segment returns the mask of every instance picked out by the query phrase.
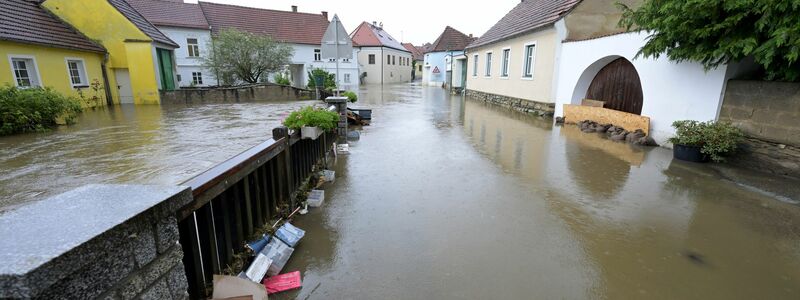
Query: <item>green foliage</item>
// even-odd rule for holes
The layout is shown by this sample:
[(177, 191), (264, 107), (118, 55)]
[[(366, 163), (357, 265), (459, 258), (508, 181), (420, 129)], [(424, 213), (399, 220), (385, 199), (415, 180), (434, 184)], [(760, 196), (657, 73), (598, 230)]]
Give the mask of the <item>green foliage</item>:
[(105, 90), (102, 83), (98, 79), (94, 79), (88, 88), (92, 91), (91, 95), (86, 95), (83, 88), (77, 90), (82, 103), (85, 107), (89, 107), (93, 109), (105, 105), (105, 94), (102, 92)]
[(672, 125), (676, 130), (676, 136), (669, 139), (671, 143), (676, 144), (701, 147), (701, 152), (708, 155), (716, 162), (721, 162), (725, 160), (724, 155), (734, 152), (737, 148), (743, 136), (741, 130), (726, 122), (702, 122), (687, 120), (675, 121)]
[(616, 3), (623, 11), (623, 17), (619, 24), (625, 28), (648, 32), (650, 36), (646, 44), (636, 56), (657, 57), (666, 53), (668, 58), (675, 61), (697, 61), (709, 69), (731, 62), (739, 61), (752, 56), (763, 69), (765, 80), (800, 81), (800, 1), (772, 0), (723, 0), (717, 1), (695, 0), (645, 0), (640, 7), (633, 9), (623, 4)]
[(349, 102), (354, 103), (358, 101), (358, 96), (355, 92), (351, 91), (347, 91), (343, 93), (342, 92), (342, 96), (347, 97), (349, 101)]
[(317, 68), (307, 73), (309, 77), (307, 88), (310, 89), (316, 89), (316, 83), (315, 76), (319, 75), (324, 77), (323, 88), (321, 89), (331, 91), (336, 88), (336, 81), (335, 74), (326, 71), (322, 69)]
[(339, 118), (339, 114), (322, 108), (316, 108), (312, 106), (308, 106), (296, 111), (292, 112), (283, 123), (286, 127), (293, 129), (298, 129), (302, 127), (318, 127), (327, 131), (336, 128)]
[(15, 87), (7, 86), (0, 88), (0, 135), (5, 135), (24, 132), (44, 131), (57, 125), (60, 117), (67, 123), (73, 123), (74, 119), (82, 110), (79, 100), (71, 97), (66, 97), (49, 88), (37, 88), (19, 89)]
[(273, 79), (276, 84), (281, 85), (287, 86), (291, 85), (291, 82), (288, 77), (283, 75), (279, 73), (280, 74), (276, 74)]
[(268, 36), (254, 34), (233, 29), (227, 29), (213, 36), (207, 47), (211, 51), (204, 59), (204, 66), (212, 70), (224, 85), (230, 85), (238, 81), (250, 83), (257, 83), (261, 81), (262, 76), (282, 70), (288, 64), (293, 53), (293, 48), (285, 43), (276, 42)]

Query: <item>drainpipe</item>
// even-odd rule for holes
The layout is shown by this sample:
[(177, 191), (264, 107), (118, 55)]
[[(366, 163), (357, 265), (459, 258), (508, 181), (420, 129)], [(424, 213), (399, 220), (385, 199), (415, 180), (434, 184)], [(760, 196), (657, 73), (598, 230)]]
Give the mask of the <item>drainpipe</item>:
[(107, 67), (107, 63), (109, 59), (109, 54), (105, 52), (103, 61), (101, 64), (102, 74), (106, 98), (107, 105), (112, 106), (114, 103), (112, 97), (112, 95), (110, 89), (110, 84), (108, 76)]
[[(381, 67), (381, 85), (385, 84), (384, 83), (384, 68), (386, 64), (386, 62), (384, 62)], [(385, 58), (384, 52), (384, 49), (381, 45), (381, 58), (383, 62)]]

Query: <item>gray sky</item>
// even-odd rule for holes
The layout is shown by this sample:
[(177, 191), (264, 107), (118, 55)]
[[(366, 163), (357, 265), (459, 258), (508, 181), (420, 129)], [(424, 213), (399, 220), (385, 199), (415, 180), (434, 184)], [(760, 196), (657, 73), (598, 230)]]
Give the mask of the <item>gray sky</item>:
[[(359, 0), (227, 0), (205, 0), (203, 1), (282, 10), (290, 10), (292, 5), (297, 5), (300, 12), (318, 13), (322, 11), (328, 11), (331, 16), (338, 14), (349, 33), (363, 21), (376, 21), (384, 23), (384, 27), (392, 36), (405, 42), (411, 42), (417, 45), (427, 42), (433, 42), (444, 29), (447, 24), (466, 34), (482, 35), (495, 23), (516, 5), (521, 0), (495, 0), (491, 1), (471, 0), (401, 0), (397, 1), (377, 0), (367, 1)], [(188, 0), (185, 2), (198, 2), (195, 0)]]

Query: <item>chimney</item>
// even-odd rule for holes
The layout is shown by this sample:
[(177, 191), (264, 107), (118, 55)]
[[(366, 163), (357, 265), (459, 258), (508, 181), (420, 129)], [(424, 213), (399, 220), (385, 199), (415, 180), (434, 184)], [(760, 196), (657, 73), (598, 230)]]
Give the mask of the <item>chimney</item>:
[(290, 6), (292, 7), (292, 12), (296, 12), (294, 13), (298, 12), (298, 6), (294, 5)]
[(322, 16), (326, 19), (328, 19), (328, 12), (326, 11), (322, 11)]
[(473, 34), (470, 33), (469, 36), (469, 38), (473, 38)]
[(373, 21), (372, 23), (373, 27), (377, 27), (377, 21)]

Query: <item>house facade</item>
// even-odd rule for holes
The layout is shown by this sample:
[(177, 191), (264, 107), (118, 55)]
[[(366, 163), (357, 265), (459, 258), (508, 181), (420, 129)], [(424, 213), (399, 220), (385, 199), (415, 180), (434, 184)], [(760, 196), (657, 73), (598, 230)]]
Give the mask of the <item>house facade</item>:
[(461, 65), (457, 66), (454, 64), (464, 64), (463, 59), (461, 61), (454, 59), (463, 55), (466, 47), (475, 40), (471, 37), (449, 26), (448, 25), (443, 32), (431, 46), (430, 51), (424, 54), (423, 73), (423, 84), (431, 86), (441, 86), (447, 88), (462, 86), (463, 73), (465, 69)]
[(177, 81), (174, 54), (174, 50), (179, 46), (166, 36), (140, 14), (124, 0), (85, 0), (81, 1), (61, 0), (46, 0), (42, 5), (52, 13), (91, 39), (100, 43), (107, 51), (108, 57), (105, 63), (105, 72), (108, 79), (108, 86), (114, 103), (150, 104), (160, 104), (159, 90), (175, 90)]
[(412, 53), (412, 81), (417, 80), (423, 80), (423, 75), (424, 55), (420, 47), (415, 46), (410, 43), (403, 43), (403, 45), (406, 49)]
[(360, 78), (360, 82), (364, 84), (384, 84), (410, 82), (412, 77), (412, 53), (408, 50), (399, 42), (390, 35), (380, 26), (375, 22), (371, 23), (363, 22), (360, 26), (355, 29), (351, 35), (354, 47), (358, 48), (358, 63), (361, 71)]
[[(305, 88), (309, 81), (309, 72), (316, 68), (320, 68), (336, 75), (336, 61), (324, 60), (321, 54), (321, 43), (325, 32), (330, 23), (327, 12), (318, 14), (298, 12), (297, 6), (293, 6), (291, 11), (283, 11), (204, 2), (200, 1), (199, 5), (211, 28), (212, 34), (225, 29), (235, 29), (256, 34), (268, 35), (277, 41), (291, 45), (294, 51), (291, 61), (285, 72), (292, 82), (292, 86)], [(358, 64), (353, 60), (341, 60), (339, 66), (339, 76), (345, 88), (357, 86)], [(271, 80), (275, 74), (271, 74), (263, 80)]]
[(211, 39), (211, 29), (199, 5), (180, 1), (148, 0), (127, 0), (128, 3), (170, 39), (179, 45), (174, 54), (175, 58), (177, 86), (182, 87), (202, 87), (218, 85), (215, 74), (203, 66), (203, 58), (209, 53), (207, 48)]
[[(8, 85), (20, 88), (43, 87), (51, 88), (64, 95), (76, 97), (91, 97), (96, 96), (107, 100), (105, 90), (95, 92), (90, 86), (94, 83), (105, 89), (106, 81), (103, 75), (103, 62), (106, 52), (105, 48), (86, 37), (68, 24), (64, 23), (36, 2), (24, 0), (8, 0), (0, 2), (0, 85)], [(92, 103), (100, 105), (106, 102)]]

